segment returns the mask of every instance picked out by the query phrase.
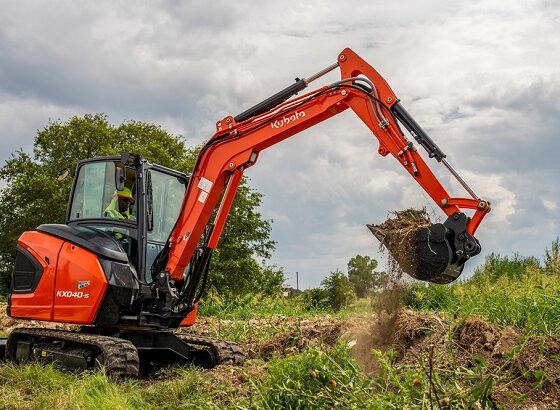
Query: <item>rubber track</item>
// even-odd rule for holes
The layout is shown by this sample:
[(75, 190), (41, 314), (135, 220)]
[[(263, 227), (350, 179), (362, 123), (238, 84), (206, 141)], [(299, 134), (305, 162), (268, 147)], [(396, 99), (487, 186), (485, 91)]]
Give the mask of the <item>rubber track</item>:
[(218, 358), (218, 365), (236, 365), (243, 366), (246, 355), (245, 352), (235, 343), (212, 338), (202, 336), (186, 334), (176, 334), (180, 339), (189, 344), (196, 346), (201, 346), (212, 349)]
[(67, 341), (90, 348), (94, 348), (100, 352), (96, 359), (100, 364), (104, 366), (108, 374), (119, 377), (136, 377), (139, 373), (139, 358), (137, 348), (130, 342), (123, 339), (112, 337), (88, 334), (59, 330), (28, 328), (19, 328), (13, 330), (8, 339), (6, 351), (6, 355), (8, 359), (15, 360), (10, 353), (15, 352), (14, 337), (21, 336), (50, 339), (51, 341), (60, 340)]

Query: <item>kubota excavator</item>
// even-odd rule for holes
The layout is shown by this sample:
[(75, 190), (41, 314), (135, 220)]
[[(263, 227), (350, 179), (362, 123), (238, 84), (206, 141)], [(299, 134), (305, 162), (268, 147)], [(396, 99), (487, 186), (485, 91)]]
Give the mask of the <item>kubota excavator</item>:
[[(244, 171), (255, 164), (261, 151), (349, 108), (361, 119), (379, 141), (378, 153), (383, 156), (391, 154), (426, 192), (448, 217), (445, 222), (431, 225), (417, 240), (413, 249), (420, 269), (417, 278), (438, 283), (448, 283), (458, 278), (466, 260), (480, 252), (480, 245), (473, 235), (490, 208), (489, 203), (477, 196), (447, 161), (444, 153), (405, 110), (396, 95), (377, 71), (350, 49), (344, 49), (334, 64), (306, 79), (296, 79), (295, 83), (235, 117), (228, 116), (217, 122), (215, 134), (202, 146), (191, 175), (152, 164), (135, 154), (88, 159), (78, 163), (70, 196), (66, 224), (45, 224), (20, 236), (18, 243), (7, 312), (12, 318), (82, 325), (77, 332), (39, 328), (18, 328), (0, 342), (0, 351), (10, 361), (54, 361), (69, 369), (86, 369), (101, 365), (116, 376), (133, 376), (165, 364), (188, 363), (209, 367), (224, 363), (242, 364), (244, 356), (236, 344), (174, 332), (178, 326), (195, 324), (198, 303), (204, 289), (212, 251), (217, 245)], [(398, 123), (405, 127), (417, 144), (427, 151), (429, 156), (445, 166), (470, 196), (462, 198), (451, 197), (417, 151), (416, 144), (404, 135)], [(107, 205), (118, 192), (129, 192), (136, 200), (129, 218), (115, 218)], [(311, 82), (339, 67), (341, 80), (296, 97)], [(468, 209), (473, 214), (469, 217), (462, 211)]]

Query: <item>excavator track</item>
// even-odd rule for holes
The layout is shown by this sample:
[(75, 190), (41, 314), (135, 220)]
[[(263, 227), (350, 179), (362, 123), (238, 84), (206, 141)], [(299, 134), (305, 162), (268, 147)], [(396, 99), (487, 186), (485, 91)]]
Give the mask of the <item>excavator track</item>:
[(207, 337), (189, 334), (176, 334), (182, 341), (196, 347), (201, 347), (212, 350), (216, 356), (217, 360), (217, 365), (236, 365), (243, 366), (246, 357), (246, 353), (236, 343)]
[(137, 349), (130, 341), (119, 338), (58, 330), (30, 328), (20, 328), (12, 331), (7, 341), (6, 348), (6, 360), (17, 361), (29, 360), (33, 358), (60, 362), (65, 367), (69, 367), (64, 362), (65, 353), (73, 363), (82, 363), (78, 355), (83, 354), (84, 370), (101, 364), (109, 374), (119, 377), (136, 377), (139, 373), (139, 358)]
[[(134, 339), (128, 340), (130, 335), (125, 334), (117, 337), (61, 330), (30, 328), (20, 328), (12, 331), (6, 343), (5, 350), (7, 360), (17, 362), (32, 360), (47, 362), (55, 362), (64, 368), (74, 370), (86, 370), (99, 366), (103, 366), (108, 374), (118, 377), (136, 377), (140, 375), (147, 375), (158, 366), (151, 368), (152, 362), (155, 358), (155, 350), (134, 343)], [(246, 355), (240, 347), (235, 343), (197, 335), (168, 333), (168, 337), (174, 337), (180, 340), (186, 350), (179, 350), (184, 354), (171, 361), (165, 361), (163, 365), (190, 363), (209, 368), (219, 365), (243, 365)], [(170, 359), (170, 352), (164, 355)]]

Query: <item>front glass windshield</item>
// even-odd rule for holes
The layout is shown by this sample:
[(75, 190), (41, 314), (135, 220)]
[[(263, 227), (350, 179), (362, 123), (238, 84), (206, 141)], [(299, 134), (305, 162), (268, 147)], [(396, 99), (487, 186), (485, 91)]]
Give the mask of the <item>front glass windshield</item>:
[(178, 218), (185, 193), (186, 186), (183, 181), (175, 176), (171, 175), (153, 169), (150, 170), (151, 190), (151, 195), (149, 195), (148, 212), (152, 214), (153, 225), (152, 229), (148, 232), (148, 241), (162, 244), (166, 242)]
[[(125, 167), (118, 161), (101, 162), (86, 163), (80, 168), (77, 176), (74, 194), (71, 205), (70, 220), (76, 220), (94, 218), (104, 218), (135, 222), (137, 218), (135, 201), (136, 191), (136, 177), (134, 168)], [(120, 175), (124, 176), (124, 189), (116, 190), (116, 168), (121, 168)]]

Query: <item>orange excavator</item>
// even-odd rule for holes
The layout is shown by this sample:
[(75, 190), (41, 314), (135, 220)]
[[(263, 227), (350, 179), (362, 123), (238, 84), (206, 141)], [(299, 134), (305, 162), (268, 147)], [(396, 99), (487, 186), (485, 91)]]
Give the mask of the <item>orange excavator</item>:
[[(66, 224), (44, 224), (32, 231), (24, 232), (19, 239), (8, 304), (8, 314), (13, 318), (80, 325), (73, 331), (42, 328), (18, 328), (0, 342), (0, 350), (7, 360), (18, 362), (32, 360), (55, 362), (68, 369), (86, 369), (101, 365), (116, 376), (135, 376), (163, 365), (178, 363), (191, 363), (209, 368), (222, 363), (242, 364), (244, 353), (233, 343), (175, 332), (178, 327), (192, 325), (196, 322), (197, 304), (203, 294), (212, 253), (218, 242), (244, 171), (255, 164), (261, 151), (348, 109), (357, 115), (379, 141), (378, 153), (382, 156), (392, 155), (443, 211), (448, 219), (444, 222), (431, 225), (413, 246), (419, 268), (418, 279), (447, 284), (459, 276), (466, 261), (480, 252), (480, 246), (473, 234), (490, 209), (489, 202), (479, 198), (448, 162), (444, 153), (407, 112), (382, 76), (352, 50), (344, 49), (335, 63), (307, 79), (296, 79), (295, 83), (238, 115), (228, 116), (217, 122), (215, 134), (201, 148), (191, 175), (155, 165), (132, 153), (89, 159), (78, 163), (70, 196)], [(427, 151), (429, 157), (445, 167), (469, 195), (463, 198), (451, 197), (417, 150), (417, 146)], [(309, 84), (338, 67), (341, 80), (298, 96)], [(116, 208), (124, 197), (131, 205), (125, 218)], [(401, 125), (410, 133), (411, 140), (402, 132)]]

